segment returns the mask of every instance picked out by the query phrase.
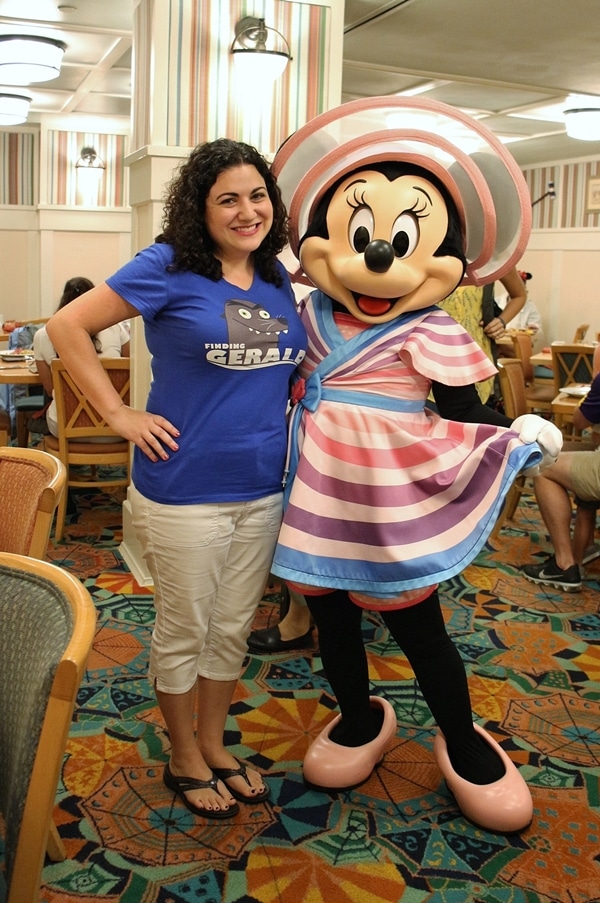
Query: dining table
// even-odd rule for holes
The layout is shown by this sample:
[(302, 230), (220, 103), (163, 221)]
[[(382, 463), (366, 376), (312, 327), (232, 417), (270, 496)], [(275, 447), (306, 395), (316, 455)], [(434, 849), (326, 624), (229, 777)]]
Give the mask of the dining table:
[(551, 351), (542, 350), (542, 351), (536, 353), (531, 355), (529, 359), (531, 364), (535, 367), (538, 366), (542, 366), (552, 370), (552, 355)]
[(41, 386), (41, 381), (39, 375), (29, 369), (29, 361), (25, 360), (6, 361), (0, 358), (0, 414), (0, 445), (8, 445), (11, 429), (11, 419), (9, 415), (10, 388), (2, 389), (3, 386), (19, 385), (30, 386)]
[(551, 404), (552, 417), (555, 424), (561, 431), (571, 438), (579, 438), (581, 434), (573, 428), (573, 415), (575, 411), (580, 405), (582, 400), (586, 395), (589, 387), (582, 384), (576, 384), (567, 387), (554, 398)]
[(30, 371), (28, 360), (18, 360), (12, 361), (0, 360), (0, 385), (24, 385), (28, 386), (35, 385), (41, 385), (41, 381), (38, 373)]

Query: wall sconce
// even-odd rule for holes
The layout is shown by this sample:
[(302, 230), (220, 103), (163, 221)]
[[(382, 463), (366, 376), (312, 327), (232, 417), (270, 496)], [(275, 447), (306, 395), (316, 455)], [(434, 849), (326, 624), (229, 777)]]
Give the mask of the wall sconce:
[(535, 200), (531, 204), (532, 208), (538, 203), (548, 197), (553, 201), (556, 197), (555, 185), (553, 181), (549, 181), (547, 184), (547, 191), (542, 195)]
[(260, 80), (274, 81), (282, 75), (291, 57), (289, 45), (286, 39), (276, 30), (265, 25), (265, 20), (249, 16), (241, 19), (235, 26), (235, 37), (231, 47), (231, 51), (237, 71), (242, 79), (250, 79), (260, 84)]
[(569, 137), (581, 140), (600, 141), (600, 97), (582, 96), (574, 96), (569, 98), (567, 107), (563, 112), (565, 119), (566, 130)]
[(106, 169), (106, 164), (98, 155), (96, 151), (93, 147), (84, 147), (75, 165), (75, 169), (83, 170), (102, 171)]
[(24, 35), (1, 35), (0, 40), (0, 83), (8, 85), (19, 85), (47, 81), (55, 78), (59, 75), (63, 56), (67, 46), (63, 42), (49, 38)]
[(0, 126), (10, 126), (19, 124), (25, 122), (28, 116), (29, 108), (32, 98), (24, 94), (0, 93)]

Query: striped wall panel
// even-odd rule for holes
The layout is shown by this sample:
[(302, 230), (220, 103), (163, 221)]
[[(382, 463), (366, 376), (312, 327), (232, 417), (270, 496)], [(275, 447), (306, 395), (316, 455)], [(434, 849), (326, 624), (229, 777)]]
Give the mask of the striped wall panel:
[[(142, 3), (135, 21), (137, 47), (135, 83), (144, 86), (142, 103), (153, 104), (152, 115), (134, 109), (133, 148), (156, 144), (172, 147), (191, 147), (203, 141), (225, 136), (254, 143), (264, 154), (272, 154), (284, 139), (303, 123), (324, 110), (329, 74), (328, 46), (331, 15), (329, 7), (278, 0), (261, 0), (250, 8), (247, 0), (232, 0), (228, 3), (217, 3), (207, 0), (191, 3), (186, 0), (170, 0), (163, 30), (159, 30), (157, 18), (152, 18)], [(241, 85), (236, 80), (230, 51), (236, 23), (248, 14), (264, 17), (267, 25), (279, 31), (288, 41), (292, 58), (283, 75), (272, 87), (256, 84)], [(164, 72), (152, 62), (159, 59), (164, 63)], [(155, 16), (164, 13), (155, 9)]]
[(0, 132), (0, 205), (20, 205), (31, 206), (37, 203), (37, 199), (34, 195), (35, 189), (35, 143), (36, 137), (33, 133), (19, 132)]
[[(47, 133), (46, 152), (47, 204), (52, 205), (99, 207), (125, 207), (124, 195), (125, 157), (127, 137), (122, 135), (51, 130)], [(106, 169), (100, 173), (76, 169), (75, 165), (84, 146), (93, 146), (106, 165)]]
[[(542, 197), (548, 189), (548, 183), (553, 180), (556, 194), (556, 199), (545, 198), (533, 206), (533, 229), (600, 228), (600, 209), (592, 209), (600, 206), (600, 161), (587, 161), (579, 163), (568, 163), (523, 170), (533, 202)], [(598, 192), (591, 193), (597, 186)]]

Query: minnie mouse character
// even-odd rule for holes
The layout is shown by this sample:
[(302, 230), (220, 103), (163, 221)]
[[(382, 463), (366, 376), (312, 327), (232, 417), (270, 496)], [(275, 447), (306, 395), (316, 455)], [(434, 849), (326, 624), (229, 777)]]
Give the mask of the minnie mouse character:
[[(528, 787), (504, 751), (472, 718), (466, 673), (460, 656), (445, 629), (436, 584), (460, 572), (485, 544), (514, 477), (555, 460), (562, 442), (558, 429), (541, 418), (529, 414), (513, 423), (480, 403), (473, 385), (497, 371), (464, 329), (435, 305), (460, 284), (491, 282), (505, 273), (522, 255), (530, 230), (530, 199), (515, 161), (483, 126), (450, 107), (413, 98), (384, 97), (351, 102), (316, 118), (289, 138), (272, 164), (290, 214), (292, 252), (300, 263), (295, 276), (317, 287), (301, 304), (310, 344), (294, 389), (285, 513), (272, 571), (305, 595), (318, 630), (323, 665), (341, 711), (312, 744), (304, 761), (304, 777), (315, 786), (340, 789), (366, 781), (396, 730), (395, 712), (386, 699), (370, 696), (366, 653), (361, 634), (362, 608), (377, 610), (410, 663), (439, 730), (434, 742), (434, 756), (465, 817), (492, 831), (519, 831), (531, 822), (532, 803)], [(465, 138), (478, 147), (468, 155), (460, 147)], [(425, 404), (431, 390), (440, 414)]]

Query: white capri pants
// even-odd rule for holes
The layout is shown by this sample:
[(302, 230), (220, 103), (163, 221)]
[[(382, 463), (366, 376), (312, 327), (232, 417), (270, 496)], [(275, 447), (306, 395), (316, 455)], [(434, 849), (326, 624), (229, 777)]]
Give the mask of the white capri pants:
[(165, 505), (148, 500), (132, 484), (129, 495), (133, 514), (133, 523), (154, 582), (156, 619), (151, 642), (149, 675), (160, 692), (182, 695), (194, 686), (198, 676), (221, 681), (237, 680), (247, 651), (247, 641), (258, 604), (265, 590), (282, 516), (282, 493), (247, 502), (183, 505)]

